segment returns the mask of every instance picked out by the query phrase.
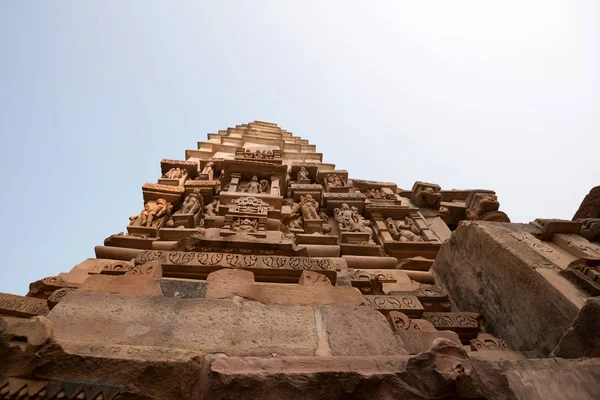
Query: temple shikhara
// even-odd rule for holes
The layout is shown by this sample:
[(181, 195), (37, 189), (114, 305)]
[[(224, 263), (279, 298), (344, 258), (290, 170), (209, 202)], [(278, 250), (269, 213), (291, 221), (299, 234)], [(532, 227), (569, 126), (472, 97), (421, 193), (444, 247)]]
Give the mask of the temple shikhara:
[(489, 189), (448, 190), (434, 183), (419, 181), (418, 170), (401, 172), (415, 174), (413, 187), (398, 188), (397, 184), (357, 177), (317, 151), (316, 145), (272, 123), (256, 121), (212, 133), (180, 160), (157, 160), (155, 181), (142, 184), (138, 208), (122, 216), (123, 224), (95, 250), (95, 257), (32, 283), (26, 295), (0, 294), (0, 399), (600, 399), (600, 187), (591, 190), (573, 220), (538, 219), (529, 223), (512, 223), (499, 202), (502, 194)]

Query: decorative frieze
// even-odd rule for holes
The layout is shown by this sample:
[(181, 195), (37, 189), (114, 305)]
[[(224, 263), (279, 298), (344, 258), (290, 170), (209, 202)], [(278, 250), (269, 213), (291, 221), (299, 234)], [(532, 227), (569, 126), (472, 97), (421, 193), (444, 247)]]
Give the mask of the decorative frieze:
[(423, 307), (416, 296), (406, 295), (363, 295), (364, 300), (363, 305), (369, 307), (374, 308), (385, 314), (392, 310), (401, 312), (413, 318), (420, 318), (424, 311)]
[(0, 314), (13, 315), (21, 317), (27, 317), (27, 318), (40, 315), (44, 316), (49, 313), (49, 308), (46, 299), (40, 299), (36, 298), (0, 293)]
[(423, 312), (423, 318), (428, 321), (438, 330), (451, 330), (458, 334), (463, 342), (476, 338), (479, 331), (479, 321), (480, 315), (476, 313), (464, 312)]

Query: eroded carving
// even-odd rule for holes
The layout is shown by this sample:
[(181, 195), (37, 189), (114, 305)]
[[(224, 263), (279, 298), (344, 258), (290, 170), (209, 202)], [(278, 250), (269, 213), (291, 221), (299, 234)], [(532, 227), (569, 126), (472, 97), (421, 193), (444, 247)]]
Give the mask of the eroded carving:
[(441, 189), (440, 186), (435, 184), (417, 181), (413, 186), (412, 191), (411, 197), (413, 201), (418, 207), (422, 208), (426, 208), (438, 210), (440, 207), (442, 199)]
[(487, 350), (510, 350), (510, 346), (502, 339), (497, 338), (492, 335), (484, 333), (479, 333), (477, 338), (470, 341), (470, 347), (472, 351)]

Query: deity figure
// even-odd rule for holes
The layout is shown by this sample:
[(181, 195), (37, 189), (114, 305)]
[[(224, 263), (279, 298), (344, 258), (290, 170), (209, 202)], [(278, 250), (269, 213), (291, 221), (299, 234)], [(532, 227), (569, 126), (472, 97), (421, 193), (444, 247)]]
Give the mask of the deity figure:
[(414, 225), (414, 221), (410, 217), (406, 216), (404, 221), (396, 221), (391, 218), (386, 218), (386, 225), (392, 237), (395, 241), (404, 242), (424, 242), (423, 238), (420, 236), (420, 232), (418, 228)]
[(164, 199), (160, 198), (154, 202), (153, 201), (149, 201), (145, 204), (144, 209), (139, 215), (130, 217), (130, 225), (135, 225), (139, 226), (150, 227), (160, 218), (168, 214), (172, 210), (172, 205)]
[(170, 179), (180, 179), (183, 175), (183, 170), (179, 168), (170, 168), (163, 176), (163, 178)]
[(300, 208), (303, 216), (304, 220), (315, 220), (320, 219), (317, 211), (320, 205), (313, 198), (309, 193), (305, 196), (301, 196)]
[(245, 218), (241, 218), (235, 220), (232, 224), (231, 230), (235, 232), (256, 232), (258, 229), (258, 220), (251, 219)]
[(249, 149), (245, 149), (244, 153), (244, 157), (247, 158), (255, 158), (255, 153), (253, 152)]
[(334, 215), (336, 220), (339, 224), (340, 231), (357, 232), (362, 232), (366, 230), (359, 216), (357, 209), (352, 209), (345, 203), (343, 203), (340, 208), (334, 209)]
[(340, 187), (344, 186), (343, 182), (340, 177), (336, 174), (329, 174), (326, 179), (327, 185), (330, 187)]
[(175, 213), (177, 214), (192, 214), (194, 215), (199, 212), (202, 208), (203, 197), (198, 189), (194, 189), (194, 191), (187, 196), (184, 201), (180, 210)]
[(248, 193), (261, 193), (262, 189), (260, 184), (256, 175), (254, 175), (251, 179), (251, 180), (247, 185), (244, 191)]
[(205, 166), (202, 171), (201, 174), (205, 174), (208, 176), (208, 180), (213, 180), (214, 176), (214, 163), (209, 161)]
[(204, 211), (205, 209), (204, 215), (210, 217), (214, 217), (216, 216), (216, 212), (218, 208), (218, 202), (217, 200), (213, 200), (211, 203), (205, 206), (204, 207)]
[(297, 175), (297, 181), (299, 182), (308, 180), (310, 183), (310, 178), (308, 170), (303, 166), (302, 166)]

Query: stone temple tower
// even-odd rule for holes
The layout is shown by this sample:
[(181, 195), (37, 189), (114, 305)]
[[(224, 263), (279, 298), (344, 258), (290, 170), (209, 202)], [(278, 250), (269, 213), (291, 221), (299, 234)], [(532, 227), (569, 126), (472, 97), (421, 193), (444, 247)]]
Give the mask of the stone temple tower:
[(353, 178), (346, 170), (326, 161), (314, 144), (270, 122), (256, 121), (212, 133), (181, 160), (161, 160), (155, 182), (143, 183), (139, 207), (123, 218), (123, 232), (112, 235), (95, 248), (96, 258), (84, 260), (69, 271), (31, 283), (27, 296), (0, 294), (0, 399), (597, 399), (600, 392), (600, 215), (590, 215), (600, 208), (592, 195), (573, 221), (539, 219), (528, 224), (510, 222), (492, 189), (444, 190), (438, 184), (416, 181), (411, 188), (399, 188), (395, 183)]

